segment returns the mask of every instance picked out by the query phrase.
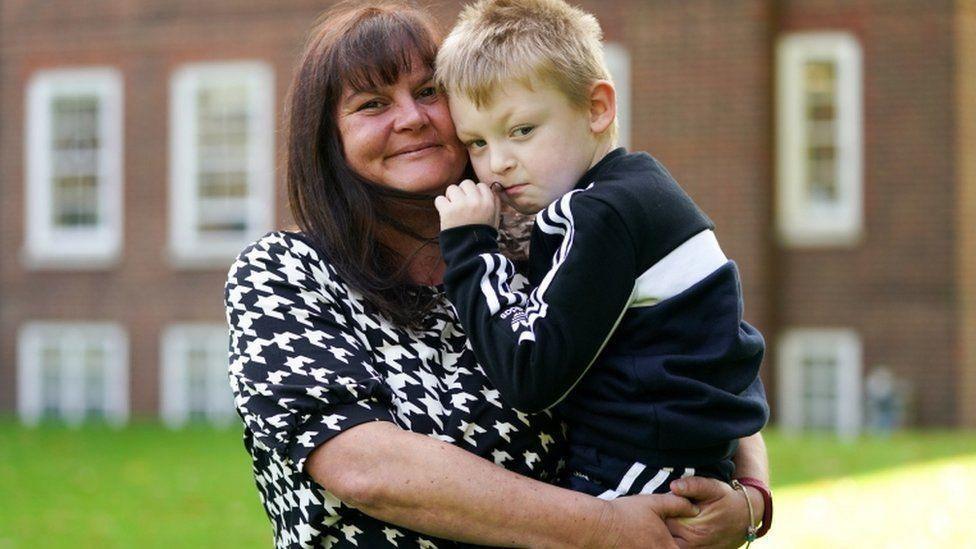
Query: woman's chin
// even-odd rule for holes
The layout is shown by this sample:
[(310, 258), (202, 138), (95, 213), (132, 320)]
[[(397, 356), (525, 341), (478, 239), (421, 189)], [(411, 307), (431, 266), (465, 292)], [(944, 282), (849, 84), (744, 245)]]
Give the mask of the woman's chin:
[(408, 161), (401, 160), (392, 165), (388, 172), (394, 187), (409, 192), (429, 194), (440, 194), (446, 187), (459, 181), (464, 171), (466, 158), (462, 157), (460, 162), (456, 156), (449, 154), (439, 154), (435, 155), (428, 155)]

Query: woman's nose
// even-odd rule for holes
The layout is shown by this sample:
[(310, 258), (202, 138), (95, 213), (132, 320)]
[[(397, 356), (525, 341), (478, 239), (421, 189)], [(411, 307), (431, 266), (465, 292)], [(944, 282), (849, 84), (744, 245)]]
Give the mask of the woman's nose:
[(394, 124), (395, 131), (404, 131), (421, 129), (428, 124), (429, 120), (423, 106), (412, 100), (400, 102), (397, 106), (397, 115)]

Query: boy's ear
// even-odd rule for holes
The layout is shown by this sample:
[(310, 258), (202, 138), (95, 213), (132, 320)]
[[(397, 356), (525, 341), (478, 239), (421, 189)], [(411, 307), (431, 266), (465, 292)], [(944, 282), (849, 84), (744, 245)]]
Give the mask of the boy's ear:
[(590, 92), (589, 110), (590, 126), (591, 131), (596, 134), (601, 134), (610, 128), (616, 116), (616, 98), (615, 89), (612, 83), (606, 80), (597, 80), (592, 84)]

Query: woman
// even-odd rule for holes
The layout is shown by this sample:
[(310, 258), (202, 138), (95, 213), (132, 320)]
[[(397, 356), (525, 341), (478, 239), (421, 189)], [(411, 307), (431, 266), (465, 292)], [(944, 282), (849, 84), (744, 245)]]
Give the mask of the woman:
[[(698, 507), (676, 495), (631, 497), (605, 501), (550, 485), (558, 471), (564, 436), (551, 413), (526, 415), (501, 403), (468, 349), (461, 327), (439, 286), (444, 267), (436, 242), (439, 221), (431, 199), (466, 173), (467, 157), (455, 135), (445, 100), (431, 81), (438, 37), (428, 14), (400, 4), (376, 7), (344, 7), (327, 15), (314, 27), (292, 86), (287, 112), (287, 182), (292, 211), (303, 232), (271, 232), (243, 251), (231, 269), (224, 294), (231, 333), (230, 379), (262, 501), (274, 527), (276, 546), (449, 547), (456, 541), (502, 546), (605, 547), (672, 546), (676, 542), (738, 546), (749, 522), (745, 499), (718, 481), (690, 478), (672, 489), (697, 501)], [(758, 436), (744, 442), (736, 462), (752, 476), (765, 477), (764, 453)], [(663, 519), (696, 516), (687, 521)]]

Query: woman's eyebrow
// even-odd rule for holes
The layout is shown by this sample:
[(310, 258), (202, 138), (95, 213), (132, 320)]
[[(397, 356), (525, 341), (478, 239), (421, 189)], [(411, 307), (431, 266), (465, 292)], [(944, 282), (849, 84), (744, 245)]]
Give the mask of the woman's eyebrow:
[[(392, 86), (394, 84), (375, 86), (370, 86), (359, 88), (349, 83), (348, 88), (349, 92), (342, 99), (342, 101), (347, 101), (361, 94), (373, 94), (380, 93), (382, 89)], [(433, 69), (427, 69), (418, 78), (412, 79), (411, 88), (425, 83), (435, 78)]]
[(377, 92), (378, 88), (374, 87), (366, 88), (356, 88), (349, 85), (347, 93), (343, 96), (342, 100), (346, 101), (350, 100), (359, 95), (366, 94), (372, 94)]

